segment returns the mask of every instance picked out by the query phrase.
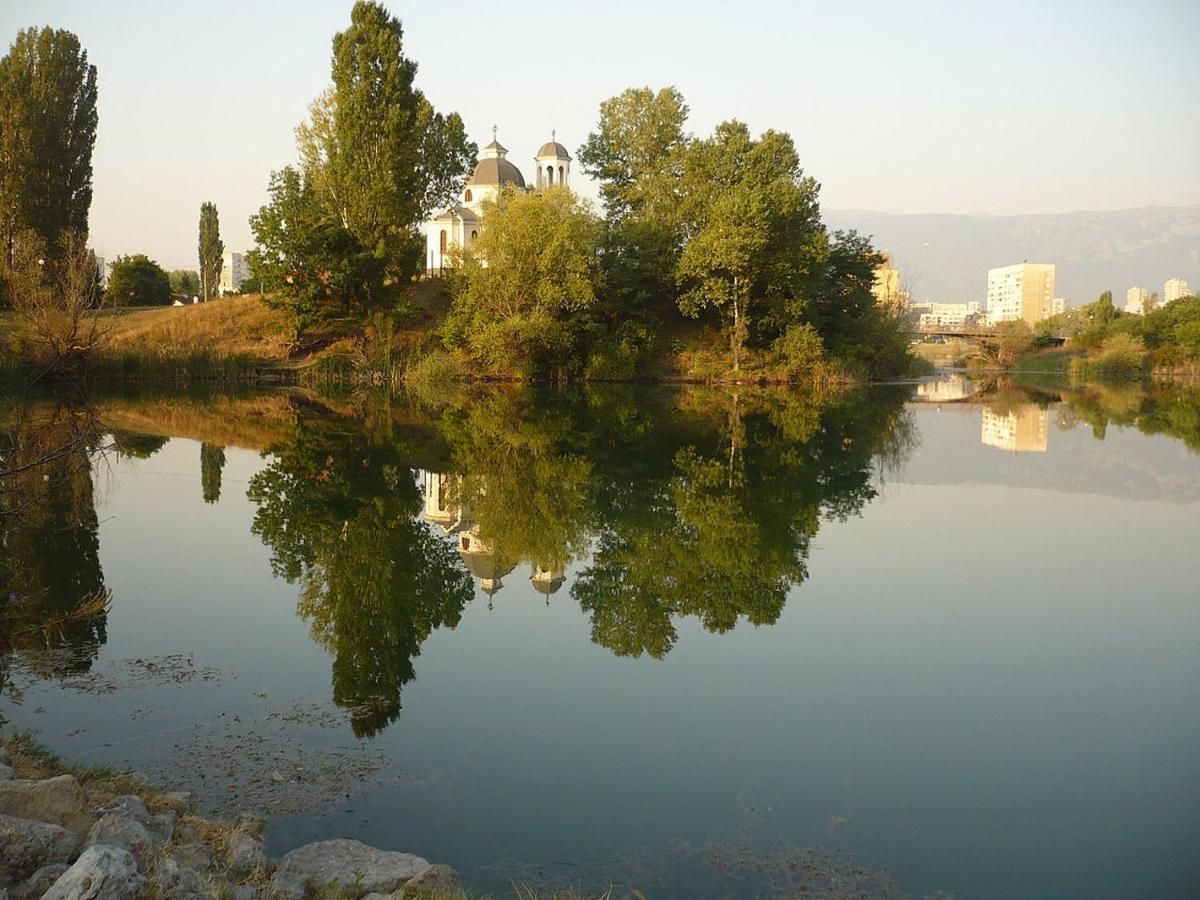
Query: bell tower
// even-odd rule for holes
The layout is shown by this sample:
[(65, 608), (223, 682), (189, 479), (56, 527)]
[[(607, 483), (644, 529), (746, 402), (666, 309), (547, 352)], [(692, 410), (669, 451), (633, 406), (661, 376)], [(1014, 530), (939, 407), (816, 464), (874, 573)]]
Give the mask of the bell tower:
[(552, 140), (542, 146), (535, 158), (537, 176), (535, 180), (536, 187), (540, 189), (556, 185), (570, 188), (570, 172), (571, 158), (565, 147), (556, 141), (556, 132), (552, 132)]

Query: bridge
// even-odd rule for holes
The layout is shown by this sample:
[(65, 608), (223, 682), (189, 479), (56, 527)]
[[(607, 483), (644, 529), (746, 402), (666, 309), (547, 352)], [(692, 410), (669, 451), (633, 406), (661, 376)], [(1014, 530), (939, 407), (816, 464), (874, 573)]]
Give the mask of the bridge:
[[(993, 326), (964, 325), (962, 326), (933, 326), (915, 327), (909, 330), (909, 334), (915, 337), (931, 337), (954, 338), (962, 339), (985, 345), (995, 343), (998, 339), (998, 330)], [(1053, 344), (1060, 346), (1066, 343), (1068, 336), (1058, 332), (1050, 334), (1049, 338)]]

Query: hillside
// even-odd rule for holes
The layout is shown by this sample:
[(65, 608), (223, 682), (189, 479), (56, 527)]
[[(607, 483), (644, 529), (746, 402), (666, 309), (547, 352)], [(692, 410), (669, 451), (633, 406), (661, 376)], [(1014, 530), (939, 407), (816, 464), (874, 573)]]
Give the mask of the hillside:
[(1110, 289), (1121, 304), (1127, 287), (1137, 285), (1159, 292), (1165, 279), (1183, 276), (1194, 289), (1200, 289), (1200, 204), (1185, 206), (1037, 215), (997, 216), (943, 214), (895, 214), (863, 210), (823, 210), (823, 218), (830, 229), (853, 229), (875, 236), (876, 247), (889, 250), (903, 274), (912, 282), (914, 298), (952, 302), (984, 301), (988, 268), (1024, 261), (1057, 263), (1057, 293), (1078, 304), (1092, 300), (1103, 290)]

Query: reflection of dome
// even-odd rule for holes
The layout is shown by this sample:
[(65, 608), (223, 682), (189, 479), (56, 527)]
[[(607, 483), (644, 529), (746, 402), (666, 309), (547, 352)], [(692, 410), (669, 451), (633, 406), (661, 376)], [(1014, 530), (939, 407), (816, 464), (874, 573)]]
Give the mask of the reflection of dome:
[(552, 141), (542, 146), (537, 155), (539, 159), (547, 157), (553, 157), (563, 160), (570, 160), (571, 158), (566, 148), (561, 144), (555, 141)]
[(481, 159), (468, 182), (468, 186), (500, 186), (512, 184), (520, 188), (525, 188), (525, 181), (519, 169), (510, 162), (502, 157), (497, 156)]
[(565, 575), (559, 574), (549, 579), (530, 578), (534, 589), (534, 590), (544, 595), (549, 596), (557, 592), (565, 582)]

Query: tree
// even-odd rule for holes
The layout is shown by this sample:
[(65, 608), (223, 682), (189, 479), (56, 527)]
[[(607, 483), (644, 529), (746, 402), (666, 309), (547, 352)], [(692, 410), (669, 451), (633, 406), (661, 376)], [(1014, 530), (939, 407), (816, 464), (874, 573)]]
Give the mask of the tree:
[(583, 322), (582, 312), (596, 302), (596, 250), (599, 239), (599, 223), (588, 205), (566, 188), (557, 186), (538, 192), (505, 191), (486, 211), (486, 224), (473, 248), (456, 256), (451, 285), (454, 306), (446, 322), (447, 344), (464, 347), (486, 364), (532, 372), (565, 365)]
[(278, 290), (264, 300), (269, 306), (286, 310), (293, 316), (296, 338), (327, 317), (366, 310), (382, 289), (382, 262), (369, 251), (323, 207), (309, 177), (291, 166), (272, 174), (269, 203), (250, 219), (250, 223), (258, 247), (249, 254), (251, 270), (263, 283), (278, 286)]
[(219, 501), (222, 483), (222, 471), (226, 461), (225, 451), (223, 446), (212, 444), (206, 442), (201, 444), (201, 455), (200, 459), (201, 467), (202, 494), (205, 503), (212, 504)]
[(156, 263), (143, 254), (118, 257), (112, 264), (106, 295), (107, 302), (115, 306), (163, 306), (172, 304), (169, 275)]
[(106, 296), (100, 287), (100, 274), (96, 256), (86, 245), (85, 237), (75, 231), (64, 231), (54, 252), (48, 252), (40, 236), (26, 232), (20, 233), (14, 244), (16, 252), (5, 286), (8, 302), (24, 325), (35, 348), (35, 355), (46, 373), (57, 375), (72, 372), (84, 367), (90, 354), (100, 347), (107, 336), (107, 326), (94, 314), (102, 305)]
[(172, 293), (189, 297), (198, 296), (200, 291), (200, 281), (198, 272), (191, 270), (172, 270), (168, 275)]
[(422, 255), (417, 228), (436, 207), (446, 205), (457, 193), (476, 155), (476, 146), (467, 140), (461, 117), (437, 113), (422, 92), (413, 86), (418, 65), (403, 54), (403, 25), (379, 3), (359, 0), (352, 9), (350, 27), (333, 38), (332, 88), (312, 105), (310, 122), (298, 128), (297, 135), (304, 170), (322, 203), (330, 207), (343, 227), (352, 233), (364, 248), (386, 262), (388, 273), (403, 281), (417, 272)]
[(6, 56), (0, 62), (0, 238), (3, 242), (3, 263), (12, 268), (20, 234), (37, 238), (51, 252), (64, 247), (62, 236), (67, 230), (86, 237), (92, 192), (92, 155), (98, 119), (96, 109), (97, 91), (96, 72), (74, 33), (44, 28), (21, 30)]
[(206, 302), (218, 296), (223, 260), (224, 245), (220, 238), (218, 212), (214, 203), (206, 202), (201, 205), (200, 211), (198, 248), (199, 252), (200, 280), (200, 300)]
[[(769, 130), (755, 141), (744, 124), (736, 121), (720, 124), (711, 139), (691, 143), (685, 153), (680, 205), (683, 247), (676, 272), (680, 311), (694, 317), (707, 307), (717, 308), (729, 322), (734, 371), (740, 369), (740, 351), (749, 335), (751, 310), (785, 309), (788, 318), (796, 318), (803, 309), (808, 286), (820, 273), (828, 255), (828, 241), (819, 217), (817, 182), (803, 174), (791, 137)], [(777, 313), (771, 338), (777, 337), (787, 325)]]

